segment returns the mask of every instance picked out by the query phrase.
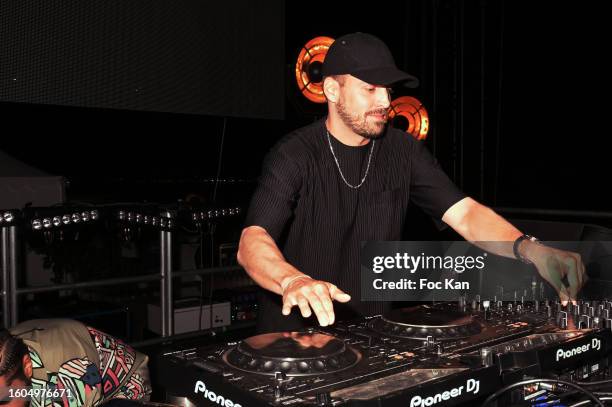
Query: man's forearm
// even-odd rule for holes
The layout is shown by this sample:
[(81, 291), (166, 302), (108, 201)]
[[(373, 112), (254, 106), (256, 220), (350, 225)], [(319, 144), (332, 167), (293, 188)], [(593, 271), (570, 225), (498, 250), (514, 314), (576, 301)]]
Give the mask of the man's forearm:
[[(443, 220), (459, 233), (462, 237), (489, 252), (505, 257), (514, 258), (513, 243), (523, 233), (502, 217), (489, 208), (470, 198), (467, 198), (463, 201), (461, 201), (449, 210), (445, 215)], [(524, 242), (519, 249), (522, 251), (530, 242)]]
[[(470, 198), (464, 198), (449, 208), (441, 219), (467, 240), (489, 252), (514, 259), (514, 243), (522, 234), (519, 230), (493, 211)], [(555, 288), (562, 302), (576, 299), (578, 293), (588, 278), (586, 274), (584, 265), (579, 254), (560, 250), (525, 239), (520, 242), (517, 249), (520, 256), (535, 265), (539, 275)], [(567, 278), (567, 284), (562, 281)]]
[(276, 244), (270, 235), (263, 228), (256, 226), (251, 226), (242, 231), (237, 258), (239, 263), (256, 283), (265, 289), (281, 295), (283, 281), (288, 281), (294, 277), (303, 274), (287, 262)]

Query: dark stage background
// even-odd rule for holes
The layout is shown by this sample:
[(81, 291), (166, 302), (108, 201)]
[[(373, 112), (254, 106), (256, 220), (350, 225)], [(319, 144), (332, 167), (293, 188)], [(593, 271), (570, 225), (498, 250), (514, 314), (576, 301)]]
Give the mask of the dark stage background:
[[(88, 1), (6, 1), (0, 6), (2, 71), (1, 99), (21, 102), (137, 110), (279, 119), (283, 117), (283, 88), (284, 33), (283, 2), (279, 0), (260, 2), (207, 2), (188, 0), (177, 3), (160, 0), (148, 1), (140, 0), (126, 1), (111, 0), (102, 2)], [(245, 95), (241, 90), (249, 88)]]
[[(452, 178), (467, 192), (488, 205), (571, 209), (608, 210), (610, 205), (603, 197), (607, 176), (607, 95), (610, 83), (605, 41), (610, 31), (595, 3), (578, 8), (562, 4), (492, 1), (420, 1), (395, 2), (389, 9), (373, 10), (342, 0), (317, 9), (288, 2), (195, 3), (103, 2), (91, 9), (89, 2), (46, 2), (43, 9), (33, 2), (2, 2), (0, 70), (3, 126), (2, 150), (26, 163), (69, 178), (68, 199), (122, 200), (117, 191), (99, 179), (140, 177), (152, 182), (159, 178), (216, 176), (224, 127), (225, 131), (220, 176), (252, 180), (258, 174), (263, 154), (283, 134), (316, 118), (322, 111), (297, 97), (291, 69), (302, 44), (316, 35), (333, 36), (359, 30), (377, 34), (391, 46), (399, 65), (421, 78), (421, 87), (409, 93), (422, 99), (431, 116), (431, 132), (426, 142)], [(188, 192), (170, 188), (166, 197), (157, 188), (153, 195), (147, 183), (140, 191), (130, 190), (130, 198), (176, 200)]]

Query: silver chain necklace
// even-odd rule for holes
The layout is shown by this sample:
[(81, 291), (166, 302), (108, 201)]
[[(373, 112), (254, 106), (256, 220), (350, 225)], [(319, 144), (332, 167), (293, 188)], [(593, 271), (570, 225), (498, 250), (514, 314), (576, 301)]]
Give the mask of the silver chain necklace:
[(329, 131), (326, 131), (328, 142), (332, 155), (334, 159), (340, 175), (345, 184), (352, 189), (356, 189), (360, 188), (365, 181), (369, 171), (372, 156), (375, 143), (376, 140), (372, 140), (372, 143), (369, 155), (365, 174), (364, 175), (359, 184), (355, 186), (348, 183), (341, 170), (339, 162), (334, 152), (330, 137)]

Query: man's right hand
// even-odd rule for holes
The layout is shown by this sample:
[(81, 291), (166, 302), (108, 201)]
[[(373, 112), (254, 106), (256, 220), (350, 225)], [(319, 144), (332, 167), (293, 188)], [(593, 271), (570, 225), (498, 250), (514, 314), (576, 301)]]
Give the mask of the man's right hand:
[(321, 326), (325, 326), (333, 324), (335, 319), (332, 302), (334, 300), (344, 303), (350, 301), (351, 297), (334, 285), (325, 281), (315, 280), (311, 278), (299, 278), (290, 283), (285, 289), (283, 293), (283, 300), (282, 315), (289, 315), (293, 306), (298, 306), (303, 317), (306, 318), (310, 317), (313, 310), (317, 317), (318, 321)]

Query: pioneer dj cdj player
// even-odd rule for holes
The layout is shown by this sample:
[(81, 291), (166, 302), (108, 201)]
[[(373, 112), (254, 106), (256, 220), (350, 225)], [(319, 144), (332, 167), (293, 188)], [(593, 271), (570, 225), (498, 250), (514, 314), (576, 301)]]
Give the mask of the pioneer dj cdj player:
[[(612, 302), (602, 301), (582, 302), (564, 307), (557, 302), (495, 302), (474, 300), (469, 304), (461, 297), (457, 303), (438, 303), (394, 310), (388, 314), (359, 320), (339, 322), (332, 326), (299, 332), (282, 332), (259, 335), (235, 342), (181, 350), (163, 354), (160, 364), (161, 380), (168, 395), (185, 397), (197, 405), (234, 407), (303, 405), (312, 406), (337, 406), (344, 405), (421, 407), (461, 405), (479, 405), (491, 394), (496, 398), (490, 405), (560, 405), (564, 397), (579, 403), (587, 398), (580, 391), (564, 386), (564, 382), (600, 381), (608, 377), (608, 359), (612, 353)], [(506, 391), (505, 387), (524, 380), (552, 378), (552, 383), (531, 383)]]

